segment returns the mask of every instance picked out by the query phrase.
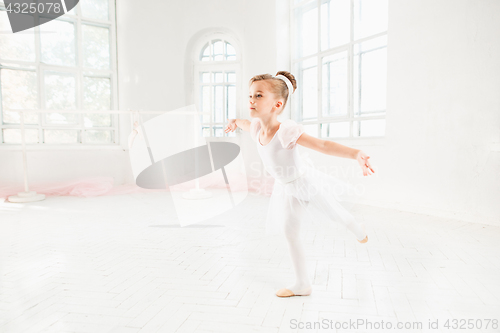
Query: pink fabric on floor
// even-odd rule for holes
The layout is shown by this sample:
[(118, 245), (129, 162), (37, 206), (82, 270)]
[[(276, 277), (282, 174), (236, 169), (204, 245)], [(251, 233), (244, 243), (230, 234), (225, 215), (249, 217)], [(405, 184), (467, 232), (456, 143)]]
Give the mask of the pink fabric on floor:
[[(115, 195), (144, 192), (165, 192), (170, 190), (164, 189), (145, 189), (140, 187), (135, 184), (128, 184), (113, 186), (114, 182), (114, 177), (93, 177), (80, 180), (56, 183), (30, 183), (29, 190), (48, 196), (67, 196), (92, 197), (106, 195)], [(267, 183), (263, 183), (258, 179), (251, 180), (249, 181), (244, 177), (238, 177), (236, 181), (231, 181), (231, 187), (232, 191), (241, 191), (247, 188), (246, 182), (248, 182), (248, 192), (258, 192), (269, 196), (271, 189)], [(12, 186), (0, 187), (0, 198), (5, 198), (12, 195), (16, 195), (20, 192), (24, 192), (24, 185), (14, 185)], [(200, 188), (225, 188), (225, 185), (217, 181), (215, 187), (209, 178), (206, 182), (199, 182)], [(175, 186), (175, 191), (187, 191), (195, 187), (194, 181)]]
[[(67, 196), (90, 197), (105, 195), (123, 194), (136, 192), (159, 191), (166, 191), (164, 190), (151, 190), (143, 189), (134, 184), (130, 184), (113, 187), (114, 180), (113, 177), (93, 177), (80, 180), (56, 183), (33, 183), (29, 185), (29, 190), (48, 196)], [(11, 195), (15, 195), (20, 192), (24, 192), (24, 185), (13, 185), (15, 186), (3, 187), (0, 188), (0, 199)]]

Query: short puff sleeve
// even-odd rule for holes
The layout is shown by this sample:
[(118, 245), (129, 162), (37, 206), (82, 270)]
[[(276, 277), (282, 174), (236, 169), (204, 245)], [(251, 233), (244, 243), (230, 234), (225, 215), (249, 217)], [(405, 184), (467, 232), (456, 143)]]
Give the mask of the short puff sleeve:
[(301, 135), (305, 132), (304, 126), (295, 122), (295, 121), (289, 119), (282, 122), (279, 129), (278, 133), (278, 137), (284, 149), (292, 149), (296, 146), (296, 142)]
[(259, 118), (253, 118), (251, 121), (250, 128), (249, 132), (250, 132), (251, 137), (254, 141), (258, 142), (258, 135), (261, 126)]

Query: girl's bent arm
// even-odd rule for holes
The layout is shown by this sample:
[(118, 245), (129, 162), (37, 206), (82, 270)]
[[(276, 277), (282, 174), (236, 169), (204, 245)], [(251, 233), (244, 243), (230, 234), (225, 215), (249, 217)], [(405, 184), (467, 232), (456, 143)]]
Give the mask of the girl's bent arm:
[(303, 146), (320, 152), (329, 155), (352, 159), (357, 159), (358, 149), (351, 148), (337, 143), (332, 141), (319, 139), (310, 135), (303, 133), (296, 142)]
[(251, 122), (249, 120), (245, 119), (236, 119), (236, 125), (241, 128), (241, 129), (245, 131), (249, 131), (250, 130), (250, 126)]

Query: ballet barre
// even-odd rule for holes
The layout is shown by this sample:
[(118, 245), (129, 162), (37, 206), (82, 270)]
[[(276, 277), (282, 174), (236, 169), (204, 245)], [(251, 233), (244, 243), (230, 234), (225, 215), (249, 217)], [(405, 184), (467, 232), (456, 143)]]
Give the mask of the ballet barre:
[[(4, 109), (4, 111), (11, 112), (16, 112), (20, 113), (20, 121), (21, 139), (23, 159), (24, 179), (24, 192), (20, 192), (16, 195), (8, 196), (7, 201), (15, 203), (24, 203), (45, 200), (45, 194), (39, 194), (35, 191), (30, 191), (28, 182), (27, 171), (26, 145), (25, 138), (25, 132), (24, 113), (62, 113), (79, 114), (83, 113), (110, 114), (125, 114), (138, 115), (140, 124), (141, 122), (141, 114), (163, 114), (167, 112), (171, 114), (178, 114), (187, 115), (189, 114), (196, 115), (210, 114), (210, 112), (184, 111), (180, 111), (184, 108), (180, 108), (173, 111), (168, 111), (137, 110), (84, 110), (80, 109), (76, 110), (64, 110), (42, 109)], [(187, 109), (193, 106), (191, 105), (183, 107)]]

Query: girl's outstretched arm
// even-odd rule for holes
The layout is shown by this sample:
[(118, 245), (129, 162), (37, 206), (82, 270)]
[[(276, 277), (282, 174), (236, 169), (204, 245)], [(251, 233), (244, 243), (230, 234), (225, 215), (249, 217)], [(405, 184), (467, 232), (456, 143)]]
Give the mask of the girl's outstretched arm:
[(228, 123), (225, 128), (224, 130), (226, 133), (235, 131), (237, 127), (239, 127), (243, 130), (245, 131), (249, 131), (251, 122), (249, 120), (243, 119), (229, 119)]
[(361, 167), (363, 171), (364, 176), (370, 175), (369, 171), (374, 172), (368, 160), (371, 157), (367, 155), (361, 150), (351, 148), (332, 141), (319, 139), (304, 133), (297, 139), (296, 143), (308, 148), (315, 150), (328, 155), (336, 156), (340, 157), (353, 159), (357, 160)]

